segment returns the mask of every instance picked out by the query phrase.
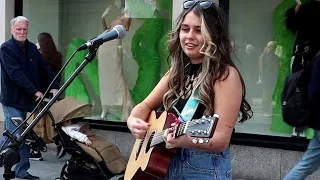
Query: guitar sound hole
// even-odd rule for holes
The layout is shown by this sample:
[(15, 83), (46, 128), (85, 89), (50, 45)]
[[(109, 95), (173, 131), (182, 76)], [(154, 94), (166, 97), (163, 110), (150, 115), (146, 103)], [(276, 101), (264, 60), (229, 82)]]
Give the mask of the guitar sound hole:
[(155, 132), (154, 131), (151, 135), (149, 140), (148, 141), (145, 151), (145, 153), (147, 153), (151, 147), (151, 143), (154, 137)]
[(136, 152), (136, 156), (135, 160), (137, 160), (141, 150), (145, 137), (144, 137), (140, 140), (139, 145), (139, 146)]

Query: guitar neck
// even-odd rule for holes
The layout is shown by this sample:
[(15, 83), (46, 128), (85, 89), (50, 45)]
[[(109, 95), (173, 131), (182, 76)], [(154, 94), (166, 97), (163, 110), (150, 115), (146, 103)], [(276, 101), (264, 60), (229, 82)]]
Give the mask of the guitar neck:
[[(175, 128), (174, 132), (174, 137), (178, 137), (186, 134), (192, 137), (203, 138), (208, 138), (212, 137), (215, 128), (217, 123), (217, 121), (216, 120), (220, 117), (216, 114), (212, 117), (204, 117), (200, 119), (194, 119), (190, 121), (186, 122), (180, 122)], [(164, 138), (163, 138), (165, 130), (160, 132), (154, 133), (149, 140), (150, 146), (152, 147), (163, 142), (164, 142)]]
[[(152, 138), (150, 146), (152, 147), (163, 142), (164, 142), (164, 137), (163, 139), (164, 133), (166, 131), (163, 131), (156, 133), (152, 136), (151, 140)], [(174, 136), (177, 137), (185, 134), (184, 131), (186, 127), (187, 129), (186, 125), (187, 123), (182, 122), (184, 123), (179, 123), (178, 126), (175, 131)]]

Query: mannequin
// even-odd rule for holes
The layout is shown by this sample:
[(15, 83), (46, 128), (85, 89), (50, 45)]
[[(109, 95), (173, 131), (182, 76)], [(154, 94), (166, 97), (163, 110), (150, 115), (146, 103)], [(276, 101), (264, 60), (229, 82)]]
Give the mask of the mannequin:
[[(117, 107), (122, 107), (122, 117), (118, 117), (122, 120), (126, 120), (129, 115), (129, 111), (133, 106), (133, 102), (129, 91), (126, 84), (123, 73), (122, 64), (123, 57), (122, 40), (120, 39), (116, 39), (101, 45), (98, 51), (99, 73), (100, 96), (102, 108), (101, 119), (106, 119), (108, 113), (117, 116), (118, 112)], [(109, 31), (116, 25), (123, 25), (128, 32), (131, 24), (130, 12), (125, 9), (125, 4), (124, 0), (115, 0), (115, 7), (112, 5), (108, 6), (102, 15), (102, 24), (105, 31)]]

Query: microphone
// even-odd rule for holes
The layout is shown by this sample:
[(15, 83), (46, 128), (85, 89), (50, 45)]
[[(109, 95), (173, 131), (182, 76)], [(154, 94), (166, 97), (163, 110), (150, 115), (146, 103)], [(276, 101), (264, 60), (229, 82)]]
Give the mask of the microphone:
[(101, 45), (105, 42), (115, 39), (121, 39), (125, 36), (126, 32), (124, 26), (120, 25), (116, 25), (112, 30), (108, 31), (107, 31), (103, 33), (97, 37), (90, 40), (84, 44), (80, 46), (77, 50), (78, 51), (84, 50), (88, 48), (95, 48)]

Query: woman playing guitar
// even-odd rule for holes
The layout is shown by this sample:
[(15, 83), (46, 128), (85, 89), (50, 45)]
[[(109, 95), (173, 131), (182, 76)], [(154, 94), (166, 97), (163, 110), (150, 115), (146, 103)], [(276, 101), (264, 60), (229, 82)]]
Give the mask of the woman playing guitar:
[(164, 137), (167, 148), (178, 148), (177, 152), (173, 158), (167, 173), (165, 179), (210, 179), (231, 180), (231, 164), (229, 148), (230, 139), (240, 111), (242, 116), (239, 122), (243, 122), (251, 117), (251, 108), (245, 99), (245, 86), (241, 76), (231, 59), (231, 42), (229, 38), (228, 25), (226, 16), (219, 6), (211, 1), (200, 1), (186, 0), (183, 5), (184, 9), (170, 35), (170, 39), (168, 43), (168, 47), (170, 54), (170, 69), (164, 76), (146, 99), (134, 107), (127, 121), (128, 126), (134, 136), (139, 139), (143, 138), (149, 127), (147, 120), (151, 111), (156, 109), (162, 105), (164, 105), (166, 111), (175, 113), (174, 109), (181, 112), (190, 97), (195, 97), (199, 100), (199, 104), (196, 108), (192, 119), (198, 118), (205, 114), (207, 116), (215, 114), (219, 114), (219, 120), (212, 138), (206, 143), (196, 142), (192, 137), (185, 135), (178, 137), (174, 137), (172, 128), (165, 130)]

